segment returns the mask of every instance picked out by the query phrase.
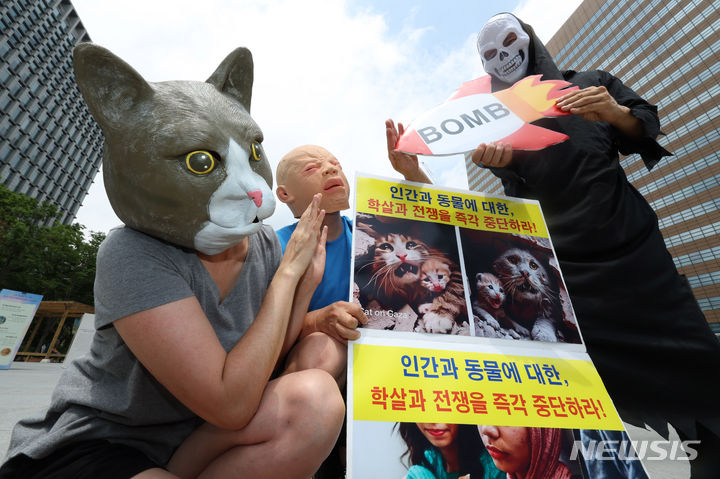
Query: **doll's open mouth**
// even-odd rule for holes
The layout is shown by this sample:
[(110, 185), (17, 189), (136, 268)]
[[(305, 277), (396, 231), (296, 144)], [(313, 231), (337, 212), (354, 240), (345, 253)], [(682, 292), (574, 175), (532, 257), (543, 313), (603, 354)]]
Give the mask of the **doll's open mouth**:
[(260, 221), (258, 217), (256, 216), (253, 221), (253, 223), (258, 223)]
[(344, 188), (344, 184), (342, 180), (338, 178), (337, 178), (329, 180), (325, 183), (324, 187), (324, 191), (332, 191), (339, 188)]

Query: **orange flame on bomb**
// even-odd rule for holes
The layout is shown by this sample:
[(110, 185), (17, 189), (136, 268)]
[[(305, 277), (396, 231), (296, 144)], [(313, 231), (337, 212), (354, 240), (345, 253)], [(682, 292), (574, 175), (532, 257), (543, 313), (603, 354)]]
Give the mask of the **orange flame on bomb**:
[(530, 122), (544, 117), (563, 116), (569, 114), (556, 107), (555, 99), (579, 88), (563, 80), (552, 80), (540, 81), (541, 75), (533, 75), (524, 78), (505, 90), (495, 92), (492, 94), (500, 100), (525, 122)]

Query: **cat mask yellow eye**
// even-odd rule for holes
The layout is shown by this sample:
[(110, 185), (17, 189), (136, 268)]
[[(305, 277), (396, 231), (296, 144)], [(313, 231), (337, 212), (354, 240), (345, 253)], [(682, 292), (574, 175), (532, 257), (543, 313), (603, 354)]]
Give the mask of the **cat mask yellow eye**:
[(259, 142), (254, 142), (251, 144), (252, 154), (250, 158), (255, 161), (260, 161), (265, 158), (264, 150)]
[(210, 152), (200, 150), (188, 153), (185, 160), (187, 168), (193, 173), (200, 175), (204, 175), (211, 172), (215, 166), (215, 160), (213, 156)]

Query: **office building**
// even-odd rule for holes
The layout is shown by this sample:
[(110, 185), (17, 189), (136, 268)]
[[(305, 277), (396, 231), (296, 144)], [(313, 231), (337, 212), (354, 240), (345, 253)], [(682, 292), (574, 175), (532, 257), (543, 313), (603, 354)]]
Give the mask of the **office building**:
[[(662, 131), (667, 135), (658, 139), (663, 147), (674, 153), (674, 157), (666, 157), (649, 173), (638, 155), (621, 158), (621, 163), (629, 180), (644, 196), (657, 213), (661, 230), (679, 271), (687, 277), (703, 312), (715, 332), (720, 334), (720, 0), (585, 0), (546, 45), (560, 69), (586, 70), (601, 69), (612, 73), (650, 102), (658, 106)], [(492, 174), (468, 164), (470, 188), (481, 191), (502, 192), (502, 187)]]
[(90, 39), (70, 0), (3, 0), (0, 4), (0, 168), (0, 182), (12, 191), (57, 205), (59, 211), (58, 220), (66, 225), (72, 222), (100, 166), (102, 142), (101, 131), (92, 118), (75, 84), (72, 66), (72, 49), (78, 43)]

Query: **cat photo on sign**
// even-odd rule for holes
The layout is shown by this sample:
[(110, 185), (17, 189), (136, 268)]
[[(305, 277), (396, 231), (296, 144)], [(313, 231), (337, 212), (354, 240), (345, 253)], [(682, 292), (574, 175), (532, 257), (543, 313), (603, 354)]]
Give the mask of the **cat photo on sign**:
[(469, 285), (472, 308), (474, 336), (553, 342), (580, 343), (581, 341), (575, 316), (549, 241), (544, 238), (516, 234), (498, 233), (460, 228), (460, 235), (463, 248), (465, 267)]
[(356, 238), (355, 247), (354, 298), (363, 308), (368, 318), (367, 328), (401, 331), (442, 334), (471, 335), (455, 231), (453, 226), (359, 213), (356, 217)]

